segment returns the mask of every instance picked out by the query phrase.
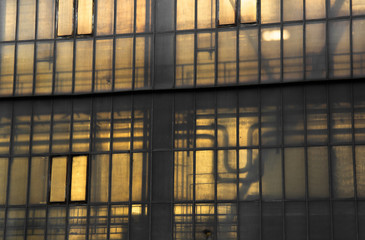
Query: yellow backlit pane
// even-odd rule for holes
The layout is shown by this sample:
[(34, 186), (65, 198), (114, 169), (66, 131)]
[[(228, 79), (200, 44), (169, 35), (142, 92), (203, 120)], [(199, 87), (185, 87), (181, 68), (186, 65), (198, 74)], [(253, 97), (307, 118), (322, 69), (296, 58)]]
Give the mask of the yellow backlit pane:
[(85, 156), (79, 156), (77, 157), (73, 157), (72, 164), (71, 188), (71, 201), (85, 201), (86, 199), (86, 193), (87, 171), (87, 157)]
[(176, 26), (177, 30), (189, 29), (193, 29), (194, 28), (195, 8), (195, 1), (193, 0), (177, 0), (177, 24)]
[(197, 151), (196, 154), (196, 169), (195, 184), (196, 184), (195, 188), (196, 200), (214, 200), (215, 175), (214, 172), (214, 151)]
[(77, 33), (80, 34), (91, 34), (92, 32), (93, 9), (93, 4), (92, 0), (79, 0), (78, 3), (78, 16)]
[(58, 5), (58, 26), (57, 35), (60, 36), (72, 35), (73, 23), (73, 0), (59, 0)]
[(67, 166), (67, 157), (58, 157), (52, 159), (51, 181), (50, 198), (50, 202), (64, 202), (66, 198), (66, 188)]
[(233, 24), (235, 23), (235, 14), (236, 4), (234, 0), (219, 0), (219, 23), (220, 25)]
[(240, 5), (241, 11), (241, 23), (252, 23), (257, 21), (257, 4), (256, 0), (241, 0), (241, 7)]

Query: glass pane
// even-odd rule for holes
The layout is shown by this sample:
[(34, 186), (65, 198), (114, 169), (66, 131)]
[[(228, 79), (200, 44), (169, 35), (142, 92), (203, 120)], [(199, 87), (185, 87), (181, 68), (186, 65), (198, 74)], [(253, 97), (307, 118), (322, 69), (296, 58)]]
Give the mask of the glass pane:
[(74, 207), (70, 207), (69, 209), (68, 222), (68, 227), (67, 231), (68, 237), (69, 240), (77, 240), (86, 239), (87, 229), (86, 230), (87, 222), (87, 207), (85, 206), (76, 206)]
[(100, 239), (109, 239), (107, 238), (108, 214), (108, 207), (106, 206), (91, 206), (90, 208), (90, 212), (88, 218), (90, 222), (88, 231), (89, 235), (89, 239), (95, 239), (93, 240)]
[(176, 26), (177, 30), (193, 29), (194, 27), (195, 13), (195, 0), (177, 0), (177, 15)]
[(32, 141), (32, 153), (48, 153), (49, 151), (51, 125), (52, 102), (48, 101), (38, 101), (33, 103), (33, 127), (32, 132), (33, 130)]
[(258, 30), (254, 29), (242, 29), (239, 33), (239, 83), (258, 83), (258, 68), (259, 64), (258, 55)]
[(74, 0), (59, 0), (58, 3), (58, 13), (57, 17), (58, 21), (57, 31), (57, 35), (60, 36), (72, 35), (73, 31), (73, 16), (74, 12), (73, 10)]
[[(280, 47), (281, 33), (280, 28), (276, 27), (266, 27), (261, 29), (261, 33), (262, 37), (261, 38), (261, 83), (267, 83), (278, 82), (280, 81), (281, 63), (280, 59), (281, 53), (280, 54), (281, 45)], [(284, 39), (286, 38), (284, 32), (283, 34)]]
[(261, 21), (262, 23), (266, 23), (279, 22), (280, 20), (280, 6), (281, 8), (280, 0), (261, 0)]
[(305, 119), (304, 112), (304, 92), (302, 88), (287, 87), (283, 89), (283, 115), (284, 137), (284, 143), (287, 145), (295, 145), (300, 146), (304, 145), (304, 135), (305, 137), (304, 130), (304, 117)]
[(350, 0), (340, 0), (342, 1), (334, 0), (330, 0), (329, 17), (347, 16), (350, 14), (350, 7), (349, 9)]
[(328, 240), (332, 239), (331, 236), (332, 233), (331, 228), (331, 222), (330, 217), (331, 219), (330, 206), (329, 201), (324, 201), (326, 202), (309, 202), (309, 214), (308, 218), (309, 226), (309, 233), (310, 239), (317, 240)]
[(18, 15), (19, 13), (18, 20), (18, 40), (23, 40), (34, 39), (35, 37), (35, 26), (36, 4), (36, 0), (21, 0), (23, 1), (18, 1)]
[(177, 1), (163, 0), (157, 0), (155, 6), (155, 13), (156, 11), (155, 20), (155, 28), (157, 32), (169, 31), (174, 30), (175, 26), (175, 2)]
[[(194, 86), (194, 34), (180, 34), (176, 36), (176, 55), (175, 86), (177, 87)], [(181, 1), (187, 1), (183, 0)]]
[(215, 33), (199, 33), (197, 36), (197, 47), (196, 52), (197, 50), (197, 76), (196, 85), (214, 85), (215, 81), (215, 54), (216, 50), (215, 43)]
[(31, 94), (33, 91), (33, 71), (34, 65), (33, 67), (34, 59), (34, 44), (32, 43), (21, 43), (23, 44), (18, 44), (17, 59), (17, 69), (16, 90), (16, 94), (19, 95), (24, 95)]
[(109, 155), (93, 155), (92, 157), (91, 168), (91, 186), (90, 201), (93, 202), (108, 202), (109, 188)]
[(12, 144), (13, 149), (12, 149), (14, 154), (18, 154), (27, 153), (29, 152), (30, 144), (31, 121), (31, 115), (32, 109), (31, 102), (29, 101), (25, 101), (21, 102), (15, 102), (14, 106), (13, 127), (13, 146)]
[(71, 127), (71, 120), (72, 102), (69, 100), (65, 100), (61, 99), (63, 100), (54, 101), (53, 106), (53, 117), (52, 150), (53, 153), (64, 153), (69, 151), (69, 147)]
[(217, 139), (218, 147), (235, 147), (237, 140), (237, 126), (236, 128), (237, 121), (236, 110), (237, 106), (237, 102), (236, 95), (231, 92), (227, 91), (217, 93)]
[(197, 2), (197, 27), (200, 28), (214, 28), (215, 26), (215, 19), (216, 7), (215, 5), (216, 1), (208, 0), (200, 0), (198, 1)]
[[(196, 204), (195, 207), (195, 222), (194, 220), (195, 226), (194, 224), (195, 230), (195, 238), (193, 239), (206, 239), (210, 240), (209, 238), (216, 232), (215, 229), (216, 222), (215, 221), (215, 208), (214, 204), (211, 204), (208, 203), (204, 204)], [(209, 234), (208, 236), (207, 238), (207, 234)]]
[(283, 77), (285, 82), (294, 81), (303, 81), (303, 70), (304, 66), (303, 59), (303, 28), (302, 24), (297, 26), (284, 26), (283, 35), (284, 40), (283, 47)]
[(174, 126), (175, 135), (174, 137), (175, 143), (175, 148), (192, 148), (194, 144), (195, 139), (194, 132), (194, 127), (195, 123), (194, 118), (195, 117), (194, 110), (194, 99), (195, 101), (194, 93), (189, 93), (175, 94), (175, 104), (174, 109), (175, 113)]
[(109, 224), (110, 232), (110, 239), (113, 239), (128, 240), (129, 227), (128, 223), (129, 221), (129, 217), (128, 212), (129, 214), (129, 208), (128, 206), (118, 205), (113, 205), (109, 208), (111, 208), (110, 213), (110, 226)]
[(365, 141), (365, 94), (364, 96), (365, 89), (365, 85), (361, 83), (362, 84), (357, 84), (353, 85), (352, 95), (353, 97), (353, 109), (354, 107), (353, 114), (354, 132), (355, 138), (355, 143), (364, 143)]
[(218, 23), (219, 25), (234, 24), (236, 21), (236, 1), (234, 0), (219, 0), (219, 18)]
[(12, 105), (10, 102), (4, 101), (0, 105), (0, 109), (3, 109), (0, 113), (0, 153), (3, 154), (7, 154), (9, 153), (10, 145), (11, 129), (12, 121), (11, 122), (12, 116)]
[(112, 71), (113, 59), (113, 39), (106, 39), (104, 40), (96, 40), (96, 48), (95, 53), (96, 51), (95, 64), (95, 76), (94, 91), (98, 92), (103, 91), (109, 91), (112, 89), (113, 81)]
[(261, 144), (265, 146), (266, 145), (280, 145), (282, 141), (282, 123), (281, 119), (282, 115), (282, 111), (281, 94), (280, 89), (263, 89), (261, 92), (261, 105), (262, 103), (261, 112)]
[(306, 182), (306, 178), (305, 176), (306, 172), (305, 161), (304, 148), (284, 148), (284, 156), (285, 160), (284, 164), (285, 168), (285, 195), (286, 199), (295, 200), (305, 200), (305, 196), (306, 188), (305, 190)]
[(236, 157), (237, 153), (236, 150), (218, 150), (217, 167), (217, 200), (233, 200), (237, 199), (237, 164)]
[(7, 212), (7, 220), (6, 218), (7, 223), (6, 228), (6, 234), (5, 239), (16, 240), (24, 240), (26, 220), (26, 209), (24, 208), (9, 208)]
[(182, 152), (178, 151), (180, 152), (175, 152), (174, 167), (174, 200), (193, 200), (193, 180), (194, 182), (193, 175), (193, 152)]
[(55, 85), (55, 93), (71, 93), (72, 91), (72, 81), (73, 77), (72, 73), (73, 67), (73, 50), (74, 46), (73, 41), (57, 41), (56, 44), (56, 62)]
[(329, 74), (330, 78), (335, 78), (350, 77), (350, 46), (349, 21), (330, 21), (329, 24), (329, 46), (328, 44), (329, 52)]
[(259, 183), (260, 179), (259, 174), (259, 153), (258, 149), (243, 149), (239, 151), (239, 200), (257, 200), (259, 197)]
[(132, 170), (133, 168), (132, 177), (132, 201), (146, 201), (147, 199), (148, 194), (149, 190), (148, 186), (149, 182), (148, 179), (149, 158), (147, 154), (148, 153), (134, 153), (133, 156), (132, 165), (133, 163)]
[(214, 168), (215, 162), (214, 151), (196, 151), (196, 164), (195, 187), (195, 194), (196, 200), (214, 200), (215, 192), (215, 166)]
[(352, 14), (355, 15), (360, 15), (365, 13), (365, 1), (363, 0), (352, 0)]
[(13, 44), (0, 44), (0, 94), (3, 95), (10, 95), (13, 93), (14, 75), (14, 65), (15, 45)]
[[(6, 201), (7, 189), (8, 169), (8, 162), (9, 162), (7, 158), (0, 158), (0, 205), (5, 205)], [(0, 212), (0, 214), (0, 220), (2, 217)], [(0, 222), (1, 224), (1, 219)]]
[(10, 175), (8, 203), (10, 205), (21, 205), (25, 204), (27, 199), (28, 165), (28, 158), (13, 158), (10, 162)]
[(86, 192), (87, 172), (87, 168), (88, 160), (86, 156), (79, 156), (77, 157), (73, 157), (72, 161), (72, 165), (71, 186), (71, 201), (86, 201)]
[(48, 161), (49, 163), (48, 157), (32, 157), (31, 166), (30, 192), (29, 201), (30, 204), (46, 204), (47, 202), (48, 168)]
[(78, 0), (78, 11), (77, 22), (78, 20), (77, 29), (77, 33), (80, 34), (91, 34), (93, 29), (93, 0)]
[(113, 154), (112, 157), (112, 168), (111, 191), (111, 201), (114, 202), (119, 202), (123, 201), (127, 202), (129, 201), (130, 175), (130, 154)]
[(114, 24), (114, 0), (104, 0), (101, 2), (97, 2), (97, 30), (96, 28), (97, 35), (109, 35), (113, 34)]
[(39, 0), (38, 3), (38, 24), (37, 29), (38, 27), (37, 38), (40, 39), (49, 39), (54, 37), (54, 31), (55, 11), (55, 6), (56, 2), (53, 0)]
[(128, 96), (121, 96), (113, 99), (113, 119), (114, 119), (112, 128), (113, 138), (112, 142), (113, 146), (113, 150), (129, 150), (131, 147), (131, 120), (132, 116), (131, 107), (131, 98)]
[(201, 148), (214, 147), (216, 143), (215, 126), (215, 95), (207, 93), (202, 93), (196, 96), (196, 116), (195, 120), (196, 132), (196, 147)]
[(261, 152), (262, 159), (261, 160), (261, 171), (262, 177), (261, 175), (262, 187), (262, 194), (263, 200), (281, 200), (283, 191), (282, 187), (282, 156), (281, 149), (263, 149)]
[(135, 74), (134, 85), (135, 89), (149, 88), (151, 85), (151, 77), (152, 55), (152, 41), (151, 36), (148, 36), (144, 37), (137, 37), (135, 41)]
[(35, 93), (38, 94), (51, 94), (52, 92), (53, 67), (54, 55), (54, 46), (53, 42), (46, 42), (42, 43), (38, 42), (37, 45), (36, 68), (36, 72)]
[(174, 239), (179, 240), (193, 240), (193, 224), (192, 205), (190, 204), (175, 204), (174, 207), (174, 229), (173, 233), (174, 235)]
[(136, 32), (146, 32), (151, 31), (151, 22), (152, 18), (151, 15), (152, 5), (152, 1), (150, 0), (135, 0), (136, 2)]
[(0, 1), (0, 41), (10, 41), (15, 39), (16, 19), (17, 1)]
[(240, 19), (241, 17), (241, 23), (253, 23), (257, 22), (257, 0), (240, 0), (241, 2), (240, 9), (241, 7), (241, 14)]
[(73, 113), (72, 136), (72, 152), (88, 152), (90, 145), (90, 134), (91, 116), (92, 106), (91, 99), (80, 99), (78, 100), (74, 100), (73, 107)]
[(283, 20), (286, 21), (302, 20), (303, 18), (303, 1), (301, 0), (283, 0)]
[(326, 77), (327, 65), (326, 48), (327, 50), (326, 39), (326, 23), (307, 23), (306, 26), (306, 32), (305, 36), (306, 46), (306, 79), (311, 80), (311, 79), (315, 80), (322, 79)]
[[(237, 50), (237, 36), (236, 38), (237, 32), (235, 31), (223, 31), (218, 33), (218, 84), (221, 85), (228, 84), (232, 84), (236, 83), (236, 65), (237, 58), (236, 60)], [(224, 1), (230, 1), (226, 0)]]
[(44, 208), (30, 208), (29, 210), (28, 208), (27, 225), (27, 239), (32, 240), (43, 240), (45, 239), (44, 235), (46, 230), (46, 209)]
[(133, 81), (133, 38), (116, 38), (115, 61), (115, 84), (114, 88), (117, 90), (122, 89), (131, 89)]
[(240, 202), (239, 205), (239, 221), (240, 225), (239, 226), (240, 240), (253, 239), (260, 239), (261, 215), (261, 207), (258, 202)]
[(95, 101), (94, 100), (93, 112), (94, 116), (93, 117), (93, 132), (94, 132), (92, 141), (93, 145), (93, 151), (110, 151), (111, 130), (112, 102), (112, 97), (104, 97), (106, 98), (101, 98)]
[(66, 223), (66, 208), (64, 207), (55, 207), (51, 208), (51, 206), (48, 210), (47, 227), (47, 239), (54, 240), (60, 240), (65, 239)]
[(91, 92), (92, 83), (93, 57), (93, 40), (79, 40), (77, 41), (76, 42), (76, 54), (75, 77), (75, 92)]
[[(354, 76), (358, 77), (363, 76), (365, 75), (365, 42), (363, 38), (365, 34), (365, 20), (361, 19), (357, 20), (353, 20), (352, 24), (352, 28), (353, 54), (353, 72)], [(365, 1), (363, 5), (365, 11)]]
[(67, 168), (67, 157), (55, 157), (52, 159), (51, 172), (51, 177), (50, 198), (50, 202), (64, 202), (66, 199), (66, 190)]
[(365, 196), (365, 150), (364, 146), (357, 146), (355, 147), (355, 151), (356, 157), (355, 155), (356, 161), (356, 180), (357, 192), (357, 196), (360, 198), (364, 198)]
[(259, 94), (257, 90), (249, 89), (241, 90), (238, 92), (239, 96), (239, 146), (257, 146), (259, 143)]
[(222, 240), (220, 239), (229, 240), (237, 240), (238, 219), (237, 212), (237, 205), (234, 203), (229, 203), (225, 204), (218, 204), (217, 209), (217, 239)]
[(311, 199), (324, 199), (329, 197), (329, 175), (328, 170), (329, 172), (328, 159), (328, 151), (327, 147), (311, 147), (307, 149), (308, 167), (308, 194)]
[(134, 27), (134, 0), (117, 0), (117, 7), (116, 12), (117, 10), (116, 23), (116, 32), (117, 34), (126, 33), (133, 33)]
[(332, 182), (332, 197), (337, 198), (346, 199), (354, 197), (354, 178), (353, 173), (354, 175), (352, 152), (352, 146), (337, 146), (332, 148), (331, 152)]
[(175, 39), (173, 34), (157, 34), (155, 37), (155, 49), (154, 53), (155, 59), (155, 65), (154, 63), (155, 68), (154, 75), (155, 75), (154, 82), (155, 89), (171, 88), (173, 87), (174, 71), (174, 47), (175, 49), (174, 43)]
[(324, 18), (326, 15), (326, 0), (306, 0), (306, 18), (309, 19)]

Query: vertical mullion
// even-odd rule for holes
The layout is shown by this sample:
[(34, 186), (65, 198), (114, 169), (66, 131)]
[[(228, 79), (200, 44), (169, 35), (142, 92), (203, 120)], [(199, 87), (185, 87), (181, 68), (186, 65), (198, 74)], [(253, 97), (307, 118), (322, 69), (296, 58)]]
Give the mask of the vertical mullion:
[(36, 5), (35, 22), (35, 31), (34, 35), (35, 37), (34, 48), (34, 52), (33, 69), (33, 78), (32, 95), (35, 95), (36, 93), (36, 79), (37, 61), (37, 52), (38, 28), (38, 24), (39, 6), (39, 0), (36, 0)]
[(133, 164), (134, 140), (133, 136), (134, 134), (134, 101), (135, 99), (133, 93), (132, 94), (130, 98), (131, 100), (130, 113), (131, 111), (131, 128), (130, 143), (129, 162), (130, 167), (129, 182), (129, 202), (128, 209), (129, 207), (128, 216), (128, 239), (131, 240), (132, 240), (131, 233), (131, 222), (132, 218), (131, 214), (132, 210), (132, 193), (133, 189), (132, 187), (133, 181), (132, 183), (133, 177)]
[[(146, 192), (150, 193), (148, 195), (148, 199), (147, 207), (148, 209), (148, 205), (150, 209), (148, 219), (149, 217), (148, 227), (149, 225), (149, 235), (148, 239), (151, 240), (152, 238), (152, 193), (151, 188), (153, 191), (152, 184), (153, 174), (151, 165), (152, 165), (154, 152), (153, 149), (153, 141), (154, 137), (153, 136), (154, 132), (154, 128), (153, 127), (151, 127), (150, 132), (150, 150), (149, 148), (150, 160), (151, 164), (149, 164), (148, 165), (148, 186), (149, 190)], [(153, 126), (154, 126), (154, 113), (155, 115), (154, 108), (155, 98), (155, 94), (152, 94), (151, 111), (151, 116), (150, 121), (151, 126)], [(142, 198), (142, 203), (145, 202), (143, 198), (142, 196)], [(142, 190), (142, 195), (143, 197), (143, 188)]]
[(6, 239), (7, 222), (7, 218), (9, 206), (9, 201), (10, 183), (10, 179), (11, 167), (13, 160), (13, 150), (12, 152), (14, 137), (14, 125), (15, 121), (14, 119), (15, 113), (14, 115), (15, 110), (14, 103), (13, 101), (10, 105), (12, 109), (11, 129), (10, 142), (9, 153), (10, 151), (10, 157), (8, 157), (8, 164), (7, 181), (6, 200), (5, 204), (5, 208), (4, 225), (3, 239)]
[[(137, 0), (134, 0), (133, 11), (133, 20), (134, 18), (133, 25), (133, 39), (132, 62), (132, 77), (131, 81), (132, 81), (131, 87), (132, 91), (136, 89), (135, 88), (136, 83), (135, 78), (136, 56), (136, 32), (137, 24), (136, 26), (137, 16)], [(132, 138), (132, 143), (133, 141), (133, 136)], [(133, 104), (132, 105), (133, 107)]]
[[(174, 0), (174, 44), (173, 50), (174, 62), (174, 72), (173, 85), (172, 89), (176, 88), (176, 44), (177, 22), (177, 0)], [(174, 134), (173, 136), (172, 134), (172, 140), (173, 138)], [(172, 119), (174, 119), (173, 117)], [(172, 146), (174, 146), (173, 144)]]
[[(261, 34), (262, 36), (261, 29), (262, 28), (261, 21), (261, 1), (258, 0), (257, 5), (257, 12), (258, 30), (258, 66), (258, 79), (257, 83), (260, 84), (261, 84), (261, 67), (262, 63), (261, 54)], [(261, 108), (261, 100), (260, 102), (260, 110)], [(260, 92), (260, 98), (261, 96), (261, 90)], [(260, 160), (261, 162), (261, 158), (260, 156)], [(260, 142), (262, 140), (258, 141)], [(260, 139), (262, 138), (258, 138)]]
[[(215, 35), (215, 40), (214, 38), (215, 43), (214, 52), (215, 50), (214, 72), (214, 85), (212, 86), (217, 87), (218, 85), (218, 47), (218, 29), (217, 27), (219, 23), (219, 0), (213, 0), (211, 1), (215, 1), (216, 5), (215, 10), (215, 19), (216, 25), (215, 25), (213, 30), (211, 33), (211, 35), (214, 31)], [(210, 27), (213, 28), (213, 26)], [(216, 146), (217, 148), (217, 145)]]
[[(238, 85), (240, 81), (239, 80), (240, 69), (239, 68), (239, 51), (240, 47), (239, 45), (240, 21), (240, 14), (241, 4), (241, 0), (237, 0), (236, 3), (236, 12), (235, 10), (236, 16), (235, 20), (236, 22), (236, 84)], [(239, 138), (237, 138), (236, 141), (237, 146), (239, 145), (238, 142)], [(238, 136), (237, 133), (236, 136)], [(237, 111), (236, 114), (238, 113)], [(237, 208), (238, 210), (238, 207)]]
[(51, 94), (54, 95), (55, 93), (56, 74), (56, 64), (57, 46), (56, 42), (57, 44), (56, 38), (57, 40), (57, 28), (58, 28), (57, 24), (58, 18), (57, 19), (58, 13), (58, 0), (57, 0), (53, 3), (55, 4), (54, 13), (54, 20), (55, 22), (53, 24), (54, 28), (53, 39), (53, 63), (52, 82), (52, 87)]
[[(153, 46), (156, 42), (156, 17), (157, 19), (156, 14), (153, 14), (154, 13), (156, 13), (156, 8), (157, 10), (156, 4), (157, 6), (157, 0), (156, 1), (152, 1), (152, 15), (151, 18), (152, 20), (151, 25), (153, 37), (152, 36)], [(154, 89), (155, 75), (155, 48), (152, 48), (153, 53), (151, 71), (152, 75), (151, 78), (151, 88)], [(146, 74), (145, 75), (146, 77)]]
[(352, 80), (353, 78), (353, 38), (352, 34), (353, 28), (353, 21), (352, 4), (353, 0), (349, 0), (349, 4), (350, 18), (350, 27), (349, 32), (350, 48), (350, 76)]
[[(114, 3), (113, 18), (113, 33), (112, 31), (113, 39), (113, 44), (112, 63), (112, 87), (111, 91), (114, 92), (115, 90), (115, 83), (116, 79), (115, 74), (116, 53), (116, 36), (117, 14), (117, 4), (118, 0), (114, 0), (113, 3)], [(109, 213), (110, 215), (110, 206), (108, 211)], [(112, 116), (113, 114), (113, 106), (112, 108)], [(109, 237), (109, 229), (108, 231), (108, 239)], [(112, 146), (112, 142), (110, 145)], [(112, 129), (111, 132), (113, 132)], [(113, 152), (112, 149), (111, 152)], [(133, 77), (132, 80), (133, 82)], [(112, 102), (113, 104), (113, 99)], [(110, 222), (109, 220), (108, 222)]]
[(16, 94), (17, 76), (17, 63), (18, 55), (17, 57), (18, 49), (18, 37), (19, 19), (19, 1), (21, 0), (16, 0), (16, 17), (15, 36), (15, 44), (14, 61), (14, 65), (13, 82), (13, 96), (17, 95)]
[[(198, 44), (197, 35), (197, 5), (198, 7), (197, 2), (199, 0), (195, 0), (194, 3), (195, 4), (194, 9), (195, 10), (194, 13), (194, 63), (193, 61), (194, 71), (193, 88), (196, 88), (197, 78), (197, 42)], [(194, 93), (194, 98), (195, 96), (195, 91)], [(194, 139), (195, 141), (195, 138)]]
[[(280, 80), (278, 81), (283, 82), (284, 82), (284, 76), (283, 78), (284, 72), (283, 60), (284, 56), (284, 44), (283, 33), (284, 29), (283, 18), (284, 11), (283, 10), (283, 0), (280, 0)], [(283, 145), (283, 142), (282, 143)]]
[[(92, 92), (96, 92), (95, 87), (95, 70), (96, 46), (96, 28), (95, 31), (92, 26), (92, 34), (93, 46), (92, 67), (92, 85), (91, 90)], [(95, 29), (97, 25), (97, 12), (98, 7), (97, 7), (99, 3), (98, 4), (98, 0), (95, 0), (96, 4), (96, 5), (95, 9), (93, 4), (94, 24)]]
[(76, 42), (77, 30), (77, 20), (76, 22), (77, 16), (77, 8), (78, 4), (76, 2), (79, 0), (74, 0), (74, 6), (73, 13), (74, 11), (73, 22), (73, 58), (72, 75), (72, 94), (76, 93), (75, 92), (75, 77), (76, 59), (76, 46), (77, 40)]

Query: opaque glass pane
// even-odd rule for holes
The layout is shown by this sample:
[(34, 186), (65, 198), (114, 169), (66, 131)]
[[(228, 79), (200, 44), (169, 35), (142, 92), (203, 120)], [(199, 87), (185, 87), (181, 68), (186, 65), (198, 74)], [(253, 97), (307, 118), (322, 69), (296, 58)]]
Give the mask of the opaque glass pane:
[(114, 0), (104, 0), (101, 2), (97, 2), (97, 30), (96, 28), (97, 35), (106, 35), (113, 34), (114, 24)]
[(137, 37), (135, 41), (136, 46), (135, 47), (135, 73), (134, 86), (136, 89), (145, 88), (149, 88), (151, 85), (151, 78), (152, 52), (151, 54), (152, 48), (152, 41), (150, 36), (145, 36), (147, 37)]
[(11, 165), (10, 168), (10, 176), (9, 189), (8, 204), (11, 205), (21, 205), (25, 204), (27, 199), (28, 165), (28, 158), (13, 158), (9, 164)]
[(86, 193), (87, 171), (87, 157), (85, 156), (81, 156), (77, 157), (73, 157), (72, 161), (72, 165), (71, 186), (71, 201), (85, 201), (86, 199)]
[(58, 3), (58, 13), (57, 17), (58, 21), (57, 30), (57, 34), (58, 36), (62, 36), (71, 35), (73, 32), (73, 15), (74, 13), (73, 8), (74, 0), (59, 0)]
[(194, 34), (182, 34), (180, 35), (176, 35), (176, 59), (175, 82), (175, 87), (193, 86), (194, 84)]
[(56, 62), (55, 85), (55, 93), (70, 93), (72, 90), (73, 74), (72, 76), (73, 62), (73, 41), (57, 41), (56, 48)]
[(239, 200), (255, 200), (259, 198), (259, 183), (260, 179), (259, 172), (259, 153), (258, 149), (243, 149), (239, 151)]
[(73, 112), (72, 135), (72, 151), (77, 152), (85, 152), (89, 151), (90, 141), (90, 135), (91, 115), (92, 107), (90, 99), (83, 99), (78, 101), (74, 100), (73, 107)]
[(329, 17), (347, 16), (350, 14), (350, 7), (349, 9), (350, 0), (344, 0), (340, 1), (334, 0), (330, 0), (329, 15)]
[(307, 155), (308, 161), (308, 194), (311, 199), (324, 199), (329, 197), (329, 175), (328, 170), (329, 172), (328, 159), (328, 151), (327, 147), (312, 147), (308, 149)]
[(151, 18), (152, 1), (150, 0), (136, 0), (136, 32), (146, 32), (151, 31), (151, 24), (152, 16)]
[(236, 22), (236, 16), (235, 12), (236, 8), (236, 2), (235, 0), (229, 1), (231, 0), (219, 0), (218, 5), (219, 3), (219, 23), (220, 25), (233, 24)]
[(184, 152), (175, 152), (174, 156), (174, 163), (175, 161), (174, 168), (174, 200), (193, 200), (193, 190), (194, 192), (193, 185), (194, 178), (193, 171), (193, 152)]
[(8, 41), (13, 40), (15, 39), (16, 19), (16, 11), (17, 1), (6, 1), (2, 0), (4, 1), (0, 1), (0, 40), (3, 41)]
[(91, 92), (92, 83), (92, 79), (93, 63), (93, 41), (91, 40), (78, 40), (76, 43), (76, 54), (75, 77), (75, 87), (74, 85), (75, 92)]
[(286, 199), (294, 200), (305, 200), (305, 192), (306, 180), (305, 173), (306, 175), (304, 148), (286, 148), (284, 151), (284, 155), (285, 163), (284, 161), (285, 169), (285, 195)]
[(113, 154), (112, 159), (112, 167), (111, 190), (111, 201), (114, 202), (125, 201), (129, 201), (130, 171), (130, 154)]
[(195, 1), (193, 0), (177, 0), (177, 15), (176, 26), (177, 30), (192, 29), (194, 28), (195, 10)]
[(67, 157), (56, 157), (52, 159), (51, 171), (50, 196), (50, 202), (64, 202), (66, 199), (66, 188), (67, 166)]
[(23, 40), (34, 39), (35, 37), (35, 22), (36, 4), (36, 0), (21, 0), (23, 1), (18, 1), (18, 15), (19, 13), (18, 20), (18, 40)]
[(77, 23), (78, 21), (77, 28), (77, 33), (80, 34), (90, 34), (92, 33), (93, 23), (93, 0), (78, 0), (78, 9)]
[(332, 194), (334, 198), (354, 198), (354, 189), (353, 168), (352, 147), (344, 146), (338, 146), (332, 148), (331, 152), (332, 176)]
[(352, 0), (352, 13), (353, 15), (357, 15), (364, 14), (365, 12), (365, 1), (363, 0)]
[(113, 81), (112, 71), (113, 59), (113, 40), (111, 39), (106, 39), (104, 40), (98, 40), (96, 41), (95, 72), (95, 76), (94, 91), (109, 91), (112, 89)]
[(253, 23), (257, 22), (257, 0), (240, 0), (241, 2), (240, 9), (241, 7), (241, 13), (240, 20), (241, 18), (241, 23)]
[(116, 32), (117, 34), (124, 33), (132, 33), (134, 29), (134, 0), (117, 0), (117, 4), (116, 9), (117, 7), (116, 26)]
[(14, 77), (14, 65), (15, 45), (13, 44), (1, 44), (0, 47), (0, 94), (3, 95), (11, 95), (13, 91)]
[(283, 35), (284, 40), (283, 53), (284, 54), (283, 58), (283, 69), (284, 67), (283, 77), (285, 82), (294, 81), (302, 81), (303, 77), (303, 67), (304, 69), (303, 62), (303, 26), (301, 25), (297, 26), (284, 26)]
[(217, 160), (217, 200), (233, 200), (237, 198), (237, 165), (236, 156), (237, 154), (235, 150), (222, 150), (218, 151)]
[(149, 188), (148, 187), (148, 180), (148, 176), (149, 158), (147, 154), (148, 153), (134, 153), (133, 156), (132, 165), (133, 163), (132, 170), (133, 168), (132, 177), (132, 201), (146, 201)]
[(37, 29), (38, 27), (37, 38), (40, 39), (49, 39), (54, 37), (54, 32), (55, 12), (55, 8), (56, 2), (52, 0), (39, 0), (38, 4), (38, 24)]

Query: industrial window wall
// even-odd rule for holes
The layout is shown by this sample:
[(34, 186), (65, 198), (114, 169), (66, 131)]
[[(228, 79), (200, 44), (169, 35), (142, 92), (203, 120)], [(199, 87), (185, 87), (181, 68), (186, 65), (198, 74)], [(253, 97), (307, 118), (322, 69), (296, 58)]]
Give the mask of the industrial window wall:
[[(364, 239), (365, 205), (365, 84), (338, 84), (315, 85), (196, 91), (116, 96), (43, 99), (39, 100), (10, 100), (1, 102), (0, 177), (0, 239), (87, 239), (223, 239)], [(75, 174), (82, 180), (73, 181)]]
[(302, 240), (365, 240), (365, 110), (365, 84), (361, 82), (365, 75), (365, 0), (0, 0), (0, 240), (95, 240), (99, 239), (132, 240), (160, 239), (189, 240)]

